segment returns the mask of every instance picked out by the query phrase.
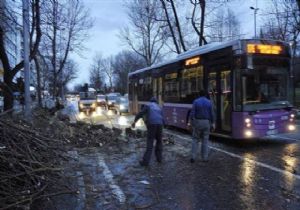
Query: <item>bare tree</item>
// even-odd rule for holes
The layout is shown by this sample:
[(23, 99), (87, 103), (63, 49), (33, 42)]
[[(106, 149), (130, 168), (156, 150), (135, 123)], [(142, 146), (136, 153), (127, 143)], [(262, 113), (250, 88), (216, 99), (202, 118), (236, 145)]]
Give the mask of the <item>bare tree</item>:
[[(207, 44), (207, 42), (204, 36), (204, 27), (205, 19), (206, 13), (205, 15), (206, 5), (206, 1), (204, 0), (190, 0), (190, 2), (193, 6), (193, 10), (191, 18), (190, 17), (192, 26), (194, 30), (198, 36), (199, 43), (199, 47), (200, 46), (204, 44)], [(197, 20), (197, 11), (200, 10), (200, 18), (201, 19)]]
[(103, 58), (101, 54), (98, 54), (94, 57), (93, 62), (93, 63), (90, 68), (89, 74), (90, 82), (91, 86), (97, 90), (99, 90), (103, 87), (104, 81), (104, 76), (105, 78), (103, 67)]
[(161, 51), (165, 44), (167, 37), (165, 31), (164, 33), (165, 28), (163, 22), (156, 20), (162, 15), (161, 13), (162, 11), (157, 9), (160, 3), (159, 0), (134, 0), (127, 3), (128, 13), (129, 18), (132, 26), (132, 31), (128, 27), (123, 29), (120, 34), (121, 38), (130, 46), (132, 50), (142, 57), (146, 62), (148, 66), (149, 66), (156, 62), (160, 59), (161, 55)]
[(140, 56), (135, 53), (131, 51), (122, 51), (114, 57), (114, 60), (112, 64), (114, 72), (115, 72), (115, 85), (117, 90), (122, 93), (126, 93), (128, 91), (127, 89), (128, 75), (129, 73), (142, 68), (146, 66), (145, 62)]
[(41, 52), (45, 55), (47, 55), (47, 59), (49, 59), (51, 64), (50, 72), (52, 73), (52, 93), (55, 98), (59, 93), (59, 88), (57, 87), (58, 83), (59, 77), (63, 77), (63, 70), (69, 56), (71, 52), (78, 52), (82, 49), (82, 45), (83, 41), (87, 38), (87, 33), (88, 29), (92, 27), (92, 22), (89, 16), (89, 11), (85, 9), (83, 5), (81, 0), (48, 0), (43, 6), (43, 14), (45, 15), (43, 21), (43, 28), (45, 35), (45, 39), (43, 39), (43, 44)]
[[(5, 2), (2, 2), (3, 4), (0, 10), (1, 21), (0, 26), (0, 58), (4, 71), (4, 81), (1, 85), (4, 91), (4, 110), (12, 109), (13, 105), (13, 90), (12, 92), (13, 84), (13, 80), (16, 75), (24, 66), (24, 62), (23, 60), (19, 63), (15, 65), (11, 64), (8, 57), (8, 52), (6, 48), (7, 47), (5, 41), (6, 37), (6, 33), (8, 32), (9, 25), (18, 25), (17, 19), (14, 15), (15, 13), (13, 8), (9, 8)], [(31, 6), (32, 8), (31, 19), (32, 19), (31, 23), (30, 42), (30, 60), (32, 60), (37, 52), (42, 35), (40, 27), (40, 0), (32, 0)]]
[(104, 73), (106, 77), (108, 80), (110, 88), (111, 90), (114, 86), (113, 85), (115, 74), (112, 64), (113, 62), (113, 56), (111, 56), (109, 57), (104, 59), (103, 62), (103, 67)]
[[(108, 81), (109, 87), (112, 89), (114, 87), (113, 85), (115, 74), (112, 66), (113, 60), (113, 56), (109, 57), (106, 58), (102, 56), (103, 55), (99, 53), (97, 54), (96, 54), (93, 60), (92, 68), (90, 70), (90, 83), (94, 84), (95, 80), (98, 80), (99, 82), (100, 78), (103, 82), (102, 78), (103, 79), (107, 81)], [(104, 84), (101, 82), (102, 83), (101, 86)]]
[(208, 37), (210, 38), (210, 41), (215, 41), (219, 42), (231, 40), (240, 38), (241, 36), (241, 30), (240, 23), (231, 9), (227, 8), (226, 13), (223, 8), (219, 8), (218, 11), (215, 16), (209, 24), (210, 25), (208, 29), (209, 32), (207, 36)]
[[(299, 41), (300, 27), (300, 12), (297, 8), (297, 3), (293, 0), (272, 0), (272, 7), (270, 7), (267, 13), (268, 17), (263, 26), (261, 31), (261, 36), (272, 39), (281, 40), (289, 42), (292, 42), (295, 47)], [(294, 48), (294, 53), (296, 53), (296, 48)]]
[(184, 40), (184, 36), (182, 32), (181, 25), (181, 23), (179, 19), (175, 3), (173, 0), (160, 0), (162, 6), (162, 10), (164, 11), (164, 21), (167, 23), (172, 40), (175, 47), (175, 52), (178, 54), (182, 52), (180, 51), (185, 51), (187, 50), (186, 45)]
[(60, 88), (59, 91), (63, 97), (64, 95), (65, 90), (67, 90), (67, 85), (72, 81), (77, 78), (78, 69), (77, 66), (78, 66), (76, 62), (70, 59), (69, 58), (66, 62), (62, 71), (62, 73), (58, 80), (58, 87)]

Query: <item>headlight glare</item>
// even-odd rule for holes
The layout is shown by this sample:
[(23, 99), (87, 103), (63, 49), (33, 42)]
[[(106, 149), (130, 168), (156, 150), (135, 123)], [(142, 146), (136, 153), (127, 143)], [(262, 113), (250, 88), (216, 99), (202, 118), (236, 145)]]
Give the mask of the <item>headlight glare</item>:
[(245, 120), (245, 124), (246, 122), (247, 124), (251, 122), (251, 119), (250, 118), (246, 118)]

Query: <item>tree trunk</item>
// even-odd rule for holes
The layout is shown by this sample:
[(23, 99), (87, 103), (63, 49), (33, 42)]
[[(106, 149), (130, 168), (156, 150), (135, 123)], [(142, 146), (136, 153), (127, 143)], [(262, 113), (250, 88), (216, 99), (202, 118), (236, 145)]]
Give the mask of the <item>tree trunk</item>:
[(10, 72), (6, 71), (4, 71), (4, 88), (3, 86), (4, 92), (4, 111), (12, 109), (14, 104), (13, 90), (11, 88), (13, 83), (11, 77)]
[(41, 83), (40, 68), (40, 64), (39, 64), (37, 56), (35, 56), (34, 59), (35, 64), (36, 68), (37, 78), (37, 89), (38, 103), (39, 107), (42, 107), (42, 103), (41, 90)]
[(204, 27), (205, 11), (205, 0), (200, 0), (201, 13), (201, 17), (200, 32), (200, 41), (199, 46), (202, 46), (204, 39), (203, 41)]
[(164, 13), (165, 11), (166, 18), (167, 24), (168, 22), (169, 30), (170, 30), (174, 45), (175, 45), (175, 47), (177, 54), (180, 54), (181, 52), (177, 42), (175, 34), (173, 30), (172, 24), (171, 24), (167, 8), (164, 0), (160, 0), (163, 7)]
[(181, 29), (177, 13), (173, 0), (169, 1), (171, 2), (171, 4), (173, 12), (175, 19), (175, 24), (178, 32), (179, 38), (183, 51), (186, 51), (185, 43), (184, 42)]

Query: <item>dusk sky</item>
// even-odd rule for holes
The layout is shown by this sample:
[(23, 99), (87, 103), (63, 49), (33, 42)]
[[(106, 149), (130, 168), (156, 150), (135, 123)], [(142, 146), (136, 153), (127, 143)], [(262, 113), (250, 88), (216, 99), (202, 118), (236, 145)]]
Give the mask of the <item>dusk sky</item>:
[[(105, 56), (115, 55), (123, 49), (129, 48), (123, 44), (122, 44), (118, 36), (120, 29), (129, 23), (129, 22), (124, 5), (124, 0), (83, 0), (85, 6), (90, 9), (90, 14), (94, 21), (94, 25), (90, 32), (90, 36), (85, 45), (86, 49), (81, 56), (73, 55), (72, 58), (78, 63), (79, 71), (78, 77), (72, 84), (72, 85), (80, 83), (88, 82), (89, 78), (89, 68), (92, 62), (92, 59), (96, 53), (100, 52)], [(244, 34), (244, 38), (251, 38), (254, 34), (254, 17), (253, 10), (250, 9), (250, 5), (255, 7), (255, 0), (232, 0), (228, 4), (235, 13), (241, 24), (242, 33)], [(271, 0), (257, 0), (257, 6), (259, 9), (257, 17), (257, 29), (259, 32), (259, 26), (261, 21), (264, 16), (264, 11)]]

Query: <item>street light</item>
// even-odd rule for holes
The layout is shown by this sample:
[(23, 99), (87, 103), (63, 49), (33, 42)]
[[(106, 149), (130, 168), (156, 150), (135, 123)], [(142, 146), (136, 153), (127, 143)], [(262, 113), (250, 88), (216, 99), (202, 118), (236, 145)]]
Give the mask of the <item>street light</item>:
[(254, 25), (255, 39), (256, 37), (256, 16), (257, 12), (259, 9), (260, 8), (254, 7), (251, 6), (250, 9), (254, 10)]

